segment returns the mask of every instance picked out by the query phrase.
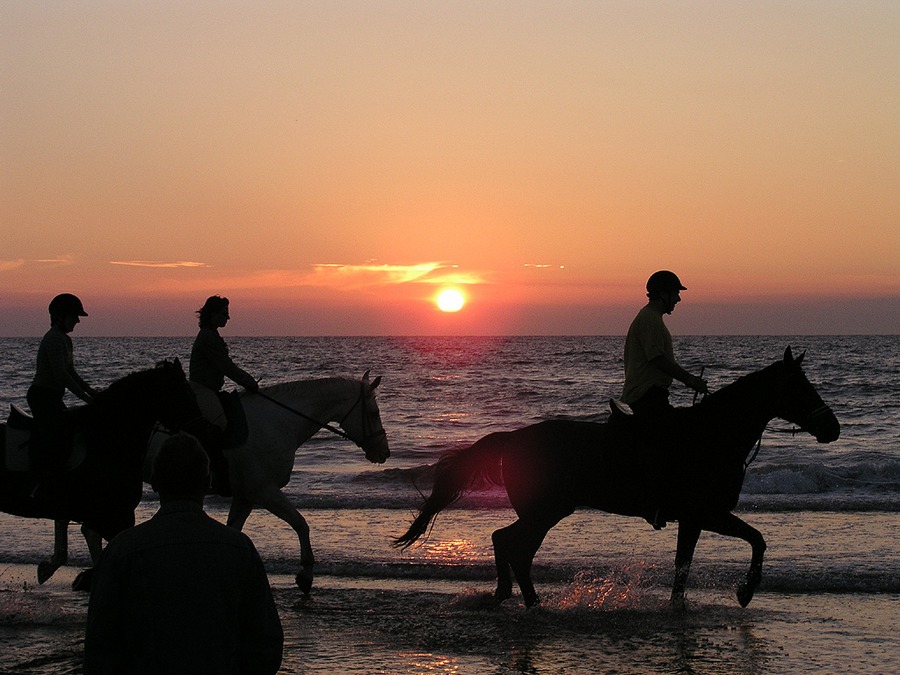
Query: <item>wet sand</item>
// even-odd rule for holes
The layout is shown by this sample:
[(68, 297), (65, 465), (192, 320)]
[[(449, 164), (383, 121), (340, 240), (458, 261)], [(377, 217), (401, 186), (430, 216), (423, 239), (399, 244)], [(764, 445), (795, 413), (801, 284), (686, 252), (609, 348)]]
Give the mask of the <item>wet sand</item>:
[[(271, 577), (286, 637), (282, 673), (532, 673), (710, 673), (758, 675), (765, 673), (900, 673), (900, 594), (759, 593), (748, 609), (740, 609), (727, 589), (695, 589), (689, 594), (689, 610), (682, 615), (670, 611), (665, 590), (587, 579), (545, 587), (543, 607), (528, 611), (514, 598), (498, 608), (489, 599), (490, 584), (456, 581), (374, 580), (320, 576), (312, 597), (303, 600), (286, 575)], [(0, 674), (80, 673), (87, 597), (68, 588), (78, 569), (65, 567), (45, 586), (35, 586), (33, 566), (7, 565), (0, 569)]]

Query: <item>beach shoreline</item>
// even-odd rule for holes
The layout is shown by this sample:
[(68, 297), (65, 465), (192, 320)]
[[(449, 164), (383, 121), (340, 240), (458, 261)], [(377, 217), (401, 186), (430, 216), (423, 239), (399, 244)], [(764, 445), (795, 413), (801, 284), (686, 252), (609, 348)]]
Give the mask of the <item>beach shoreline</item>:
[[(681, 615), (668, 608), (667, 589), (620, 586), (596, 580), (547, 585), (542, 608), (527, 611), (516, 596), (499, 607), (490, 602), (490, 585), (469, 582), (377, 579), (319, 576), (312, 595), (304, 599), (288, 574), (270, 576), (285, 633), (285, 655), (281, 673), (434, 673), (673, 672), (750, 674), (792, 672), (899, 672), (900, 664), (900, 594), (759, 592), (749, 608), (740, 609), (728, 588), (700, 588), (688, 593), (688, 610)], [(0, 638), (8, 647), (0, 658), (0, 674), (80, 673), (88, 596), (69, 589), (78, 568), (64, 567), (45, 586), (35, 586), (33, 565), (9, 564), (0, 569)]]

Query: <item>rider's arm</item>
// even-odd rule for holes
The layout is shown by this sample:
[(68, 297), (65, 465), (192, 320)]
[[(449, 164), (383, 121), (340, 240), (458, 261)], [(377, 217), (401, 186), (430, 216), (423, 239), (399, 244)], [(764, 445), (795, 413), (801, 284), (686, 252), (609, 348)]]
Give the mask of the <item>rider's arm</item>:
[(246, 389), (253, 391), (258, 390), (259, 386), (255, 379), (248, 373), (235, 364), (228, 356), (225, 356), (224, 373), (227, 377)]
[(704, 394), (708, 393), (708, 385), (706, 381), (700, 377), (693, 375), (676, 363), (662, 355), (658, 355), (649, 362), (666, 374), (683, 383), (692, 389)]
[(89, 386), (75, 371), (71, 356), (65, 336), (60, 333), (61, 337), (50, 335), (43, 343), (46, 355), (54, 380), (85, 402), (90, 403), (92, 399), (91, 390)]

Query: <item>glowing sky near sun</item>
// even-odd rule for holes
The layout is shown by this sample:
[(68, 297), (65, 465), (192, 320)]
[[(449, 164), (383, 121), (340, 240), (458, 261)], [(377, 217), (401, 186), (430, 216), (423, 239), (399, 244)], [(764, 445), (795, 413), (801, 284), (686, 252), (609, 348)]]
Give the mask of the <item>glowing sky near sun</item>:
[[(78, 334), (191, 334), (194, 310), (213, 292), (233, 299), (232, 334), (622, 333), (644, 298), (642, 285), (652, 270), (676, 270), (689, 288), (671, 322), (675, 333), (898, 332), (900, 305), (900, 2), (772, 2), (370, 1), (320, 2), (41, 2), (5, 0), (0, 7), (0, 335), (39, 335), (46, 325), (45, 303), (58, 291), (78, 292), (91, 312)], [(466, 305), (456, 312), (438, 311), (435, 295), (446, 286), (464, 290)]]

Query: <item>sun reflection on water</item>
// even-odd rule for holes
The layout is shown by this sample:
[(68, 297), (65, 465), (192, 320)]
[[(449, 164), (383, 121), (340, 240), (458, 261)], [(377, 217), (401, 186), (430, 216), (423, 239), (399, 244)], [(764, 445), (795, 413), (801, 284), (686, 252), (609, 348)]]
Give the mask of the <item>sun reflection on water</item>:
[(445, 565), (458, 565), (473, 562), (479, 558), (478, 549), (470, 539), (456, 539), (454, 540), (437, 540), (424, 542), (420, 550), (425, 559), (431, 562), (439, 562)]

